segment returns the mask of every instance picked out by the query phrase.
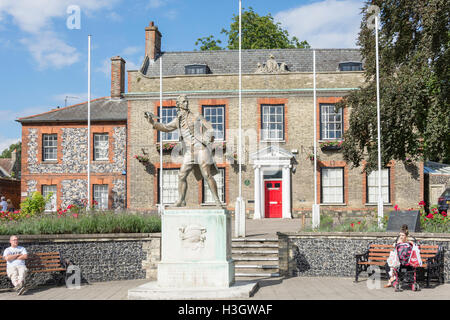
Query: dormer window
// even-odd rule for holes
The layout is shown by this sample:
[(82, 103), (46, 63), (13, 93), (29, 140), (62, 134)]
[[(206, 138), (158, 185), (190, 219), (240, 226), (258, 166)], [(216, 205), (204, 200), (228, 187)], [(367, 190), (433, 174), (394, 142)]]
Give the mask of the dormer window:
[(339, 64), (339, 70), (342, 71), (361, 71), (363, 70), (361, 62), (344, 62)]
[(207, 65), (203, 65), (197, 64), (195, 65), (189, 65), (185, 66), (185, 73), (186, 75), (197, 74), (206, 74), (210, 73), (210, 71)]

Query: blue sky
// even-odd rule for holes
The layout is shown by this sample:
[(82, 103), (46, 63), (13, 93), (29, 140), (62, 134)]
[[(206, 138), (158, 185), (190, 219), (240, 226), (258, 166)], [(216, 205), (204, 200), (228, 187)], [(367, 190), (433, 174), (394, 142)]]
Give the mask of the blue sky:
[[(226, 44), (226, 40), (220, 32), (223, 28), (229, 28), (233, 14), (238, 14), (238, 0), (213, 1), (209, 0), (10, 0), (0, 0), (0, 90), (2, 98), (0, 102), (0, 151), (21, 139), (21, 125), (14, 120), (21, 117), (48, 111), (59, 106), (64, 107), (67, 95), (67, 106), (87, 100), (87, 35), (92, 34), (92, 98), (110, 96), (110, 58), (120, 54), (127, 62), (127, 69), (138, 69), (143, 59), (145, 38), (143, 29), (153, 20), (162, 34), (162, 51), (191, 51), (199, 48), (194, 45), (198, 38), (211, 35), (222, 40), (222, 45)], [(309, 42), (313, 48), (356, 48), (355, 43), (361, 20), (360, 10), (363, 0), (242, 0), (243, 8), (251, 7), (260, 15), (270, 14), (292, 35)], [(74, 12), (67, 9), (72, 5), (78, 6), (80, 10), (80, 29), (68, 29), (67, 24)]]

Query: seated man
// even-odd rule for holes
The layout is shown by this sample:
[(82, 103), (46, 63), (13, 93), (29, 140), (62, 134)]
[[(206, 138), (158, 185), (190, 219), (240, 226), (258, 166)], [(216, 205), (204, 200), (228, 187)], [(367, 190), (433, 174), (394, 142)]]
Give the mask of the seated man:
[(11, 280), (14, 286), (14, 290), (20, 295), (24, 294), (26, 290), (25, 285), (25, 278), (27, 273), (27, 269), (24, 261), (28, 258), (26, 249), (22, 246), (18, 246), (18, 237), (14, 235), (10, 237), (10, 244), (12, 245), (4, 250), (3, 257), (7, 262), (7, 275)]

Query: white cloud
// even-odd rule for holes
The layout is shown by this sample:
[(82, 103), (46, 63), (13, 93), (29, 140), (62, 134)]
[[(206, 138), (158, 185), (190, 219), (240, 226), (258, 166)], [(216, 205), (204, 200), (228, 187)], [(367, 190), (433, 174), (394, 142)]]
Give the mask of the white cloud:
[[(77, 62), (79, 58), (79, 54), (76, 49), (65, 42), (55, 30), (52, 23), (56, 19), (66, 19), (70, 16), (67, 12), (67, 8), (72, 5), (76, 5), (80, 7), (81, 15), (90, 16), (94, 13), (102, 9), (109, 10), (121, 0), (19, 0), (1, 0), (0, 5), (0, 23), (6, 21), (5, 17), (11, 17), (12, 21), (23, 31), (27, 34), (20, 42), (30, 51), (32, 56), (37, 62), (40, 69), (51, 67), (60, 68), (71, 65)], [(83, 23), (81, 23), (81, 28), (83, 27)], [(64, 22), (64, 29), (66, 25)]]
[(150, 8), (155, 9), (163, 6), (167, 4), (165, 3), (168, 1), (162, 0), (149, 0), (147, 7)]
[[(36, 106), (34, 107), (30, 107), (22, 109), (17, 108), (15, 109), (6, 109), (2, 108), (0, 111), (0, 118), (5, 122), (13, 121), (19, 118), (24, 117), (30, 116), (38, 114), (52, 110), (52, 106)], [(53, 107), (56, 108), (56, 105)]]
[(124, 49), (123, 48), (122, 54), (125, 56), (134, 55), (138, 53), (143, 53), (144, 51), (143, 47), (139, 46), (131, 46)]
[(21, 39), (20, 42), (25, 45), (38, 65), (38, 69), (45, 69), (51, 67), (57, 68), (57, 69), (71, 65), (79, 61), (80, 55), (77, 51), (77, 49), (67, 44), (63, 40), (59, 39), (57, 35), (50, 31), (30, 37)]
[(355, 48), (357, 36), (359, 31), (361, 18), (360, 10), (363, 5), (363, 1), (359, 0), (326, 0), (302, 6), (292, 9), (280, 12), (274, 15), (275, 21), (280, 22), (283, 28), (287, 29), (291, 36), (296, 36), (300, 41), (307, 40), (312, 48)]

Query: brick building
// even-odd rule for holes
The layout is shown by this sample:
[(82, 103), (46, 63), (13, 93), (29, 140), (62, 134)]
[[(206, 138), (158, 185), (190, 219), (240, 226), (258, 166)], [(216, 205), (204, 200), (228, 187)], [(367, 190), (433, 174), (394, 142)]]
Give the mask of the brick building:
[[(88, 103), (85, 102), (63, 108), (58, 108), (45, 113), (21, 118), (16, 120), (22, 124), (22, 175), (21, 192), (22, 200), (34, 191), (38, 191), (45, 195), (52, 191), (53, 197), (46, 209), (52, 211), (74, 203), (80, 204), (87, 199), (87, 116)], [(91, 153), (91, 170), (90, 187), (92, 199), (98, 202), (98, 207), (113, 209), (126, 207), (126, 142), (127, 120), (127, 104), (123, 97), (125, 85), (125, 61), (119, 57), (112, 57), (111, 62), (111, 96), (97, 99), (91, 101)]]
[[(274, 217), (291, 218), (303, 213), (310, 213), (314, 198), (314, 174), (317, 174), (317, 193), (322, 212), (345, 213), (376, 211), (377, 183), (376, 172), (367, 175), (344, 161), (338, 146), (326, 146), (326, 144), (338, 144), (348, 126), (350, 109), (335, 111), (334, 104), (363, 83), (363, 62), (357, 49), (316, 49), (317, 106), (314, 106), (312, 49), (275, 49), (270, 50), (242, 50), (242, 123), (244, 142), (244, 160), (242, 164), (242, 191), (249, 216), (256, 218)], [(152, 21), (145, 29), (145, 56), (140, 69), (128, 71), (128, 91), (125, 92), (125, 61), (119, 57), (111, 58), (111, 96), (91, 101), (91, 195), (104, 208), (127, 208), (132, 211), (156, 211), (161, 198), (166, 205), (175, 202), (177, 195), (178, 171), (181, 166), (175, 152), (180, 144), (178, 132), (163, 133), (163, 187), (160, 195), (160, 166), (159, 135), (151, 127), (143, 115), (146, 110), (158, 114), (163, 122), (170, 122), (176, 115), (176, 98), (181, 94), (187, 94), (191, 110), (201, 114), (212, 123), (215, 133), (215, 159), (220, 170), (216, 177), (220, 197), (229, 210), (233, 210), (238, 193), (238, 165), (235, 160), (239, 123), (238, 52), (233, 50), (180, 52), (165, 52), (161, 51), (162, 35)], [(48, 210), (86, 199), (87, 189), (87, 102), (17, 120), (22, 124), (22, 198), (36, 190), (44, 193), (53, 192), (56, 196)], [(415, 207), (424, 196), (423, 162), (406, 164), (392, 161), (382, 172), (382, 189), (387, 211), (396, 204), (401, 208)], [(209, 188), (190, 175), (186, 200), (188, 205), (211, 206), (213, 201)], [(318, 153), (318, 169), (315, 173), (310, 156), (313, 151), (314, 127), (317, 131)], [(160, 69), (162, 73), (163, 100), (160, 115)], [(148, 162), (139, 161), (136, 156), (148, 158)], [(314, 126), (314, 107), (316, 111), (316, 126)]]
[[(317, 193), (322, 212), (357, 212), (376, 211), (377, 183), (376, 173), (366, 175), (361, 168), (353, 168), (343, 160), (342, 154), (336, 146), (318, 148), (318, 169), (315, 174), (310, 156), (314, 141), (313, 58), (311, 49), (275, 49), (271, 50), (242, 50), (242, 124), (244, 140), (244, 162), (242, 166), (243, 195), (249, 215), (255, 218), (274, 217), (291, 218), (303, 212), (310, 212), (314, 199), (314, 174), (318, 175)], [(238, 50), (178, 52), (161, 52), (161, 33), (153, 22), (145, 30), (145, 57), (140, 70), (128, 71), (128, 91), (124, 96), (128, 102), (127, 153), (127, 207), (133, 210), (154, 210), (162, 197), (165, 204), (174, 202), (177, 195), (177, 174), (181, 164), (174, 160), (172, 152), (163, 151), (163, 190), (161, 196), (159, 185), (160, 166), (157, 135), (142, 115), (147, 110), (161, 116), (161, 121), (168, 122), (176, 116), (175, 101), (179, 94), (187, 94), (191, 110), (199, 113), (212, 122), (216, 135), (216, 160), (221, 173), (216, 176), (221, 199), (232, 211), (238, 194), (238, 167), (233, 159), (237, 149), (237, 138), (239, 102), (238, 91)], [(318, 49), (316, 53), (317, 89), (316, 122), (318, 145), (332, 142), (338, 144), (349, 123), (349, 109), (335, 111), (334, 104), (363, 83), (363, 62), (357, 49)], [(401, 208), (415, 207), (423, 197), (423, 163), (406, 164), (392, 161), (382, 172), (382, 189), (387, 211), (396, 204)], [(212, 199), (207, 187), (190, 176), (187, 200), (189, 204), (208, 206)], [(161, 135), (164, 143), (176, 145), (179, 139), (178, 132)], [(160, 70), (162, 71), (163, 105), (160, 115)], [(149, 163), (142, 163), (135, 159), (136, 154), (150, 158)], [(221, 157), (222, 145), (226, 145), (225, 156)]]

